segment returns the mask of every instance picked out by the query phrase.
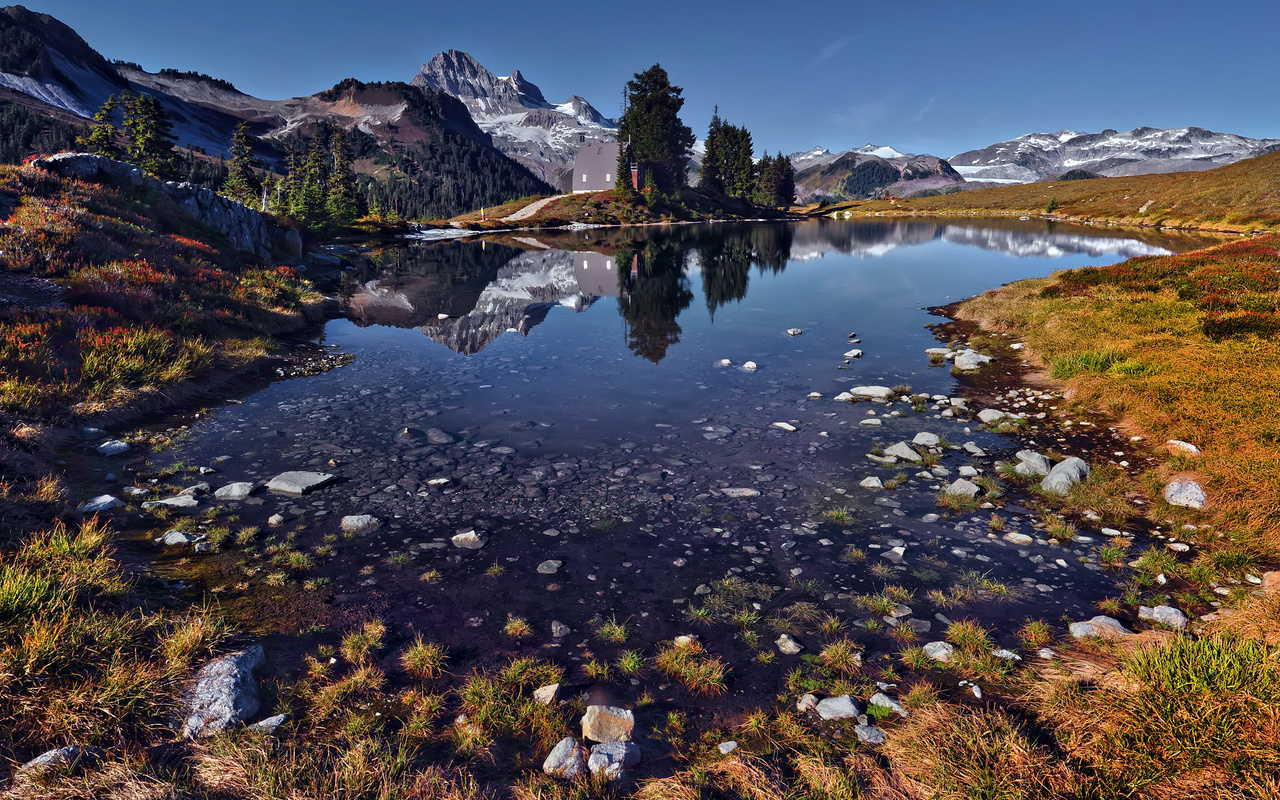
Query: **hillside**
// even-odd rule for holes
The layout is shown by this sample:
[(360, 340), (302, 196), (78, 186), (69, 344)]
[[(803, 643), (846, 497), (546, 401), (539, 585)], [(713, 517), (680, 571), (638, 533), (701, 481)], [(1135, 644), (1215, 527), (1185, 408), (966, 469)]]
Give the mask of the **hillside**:
[(226, 156), (234, 127), (246, 120), (259, 140), (254, 151), (271, 168), (282, 172), (288, 151), (298, 149), (323, 125), (349, 130), (362, 153), (356, 169), (366, 174), (364, 195), (412, 219), (441, 217), (535, 193), (550, 192), (550, 186), (499, 151), (490, 135), (477, 126), (464, 103), (442, 90), (399, 82), (365, 83), (352, 78), (317, 94), (281, 100), (255, 99), (216, 77), (169, 69), (149, 73), (136, 64), (107, 61), (71, 28), (51, 17), (14, 6), (0, 9), (0, 109), (7, 126), (0, 138), (0, 155), (13, 164), (35, 151), (66, 149), (74, 138), (68, 120), (87, 120), (108, 97), (125, 91), (156, 96), (172, 120), (176, 143), (197, 153)]
[(934, 214), (941, 215), (1043, 215), (1075, 221), (1105, 221), (1131, 225), (1198, 228), (1238, 232), (1280, 230), (1280, 197), (1274, 189), (1280, 184), (1280, 152), (1274, 152), (1206, 171), (1157, 174), (1014, 185), (925, 198), (841, 204), (805, 210), (818, 216), (849, 211), (851, 215)]
[(801, 199), (819, 196), (837, 199), (858, 199), (884, 195), (904, 195), (927, 190), (936, 190), (964, 183), (964, 179), (944, 160), (933, 156), (898, 154), (890, 148), (869, 146), (834, 156), (818, 149), (792, 157), (793, 165), (799, 163), (795, 177), (797, 192)]

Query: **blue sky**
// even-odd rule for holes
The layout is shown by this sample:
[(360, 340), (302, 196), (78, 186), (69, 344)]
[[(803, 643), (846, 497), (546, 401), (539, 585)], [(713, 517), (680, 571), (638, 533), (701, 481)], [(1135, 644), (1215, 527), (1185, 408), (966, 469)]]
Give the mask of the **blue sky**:
[(728, 121), (748, 126), (758, 147), (789, 152), (822, 145), (835, 151), (872, 142), (944, 157), (1037, 130), (1197, 126), (1251, 136), (1280, 138), (1274, 37), (1280, 14), (1278, 2), (1162, 0), (974, 2), (691, 2), (595, 3), (405, 0), (357, 3), (340, 0), (228, 0), (200, 4), (159, 0), (27, 0), (29, 8), (61, 18), (106, 57), (135, 61), (152, 70), (168, 67), (201, 71), (230, 80), (248, 94), (272, 98), (311, 94), (352, 75), (363, 80), (409, 80), (429, 57), (449, 47), (469, 52), (494, 73), (504, 75), (518, 69), (554, 103), (578, 93), (610, 117), (617, 114), (621, 88), (630, 75), (659, 61), (686, 93), (683, 119), (702, 136), (715, 103)]

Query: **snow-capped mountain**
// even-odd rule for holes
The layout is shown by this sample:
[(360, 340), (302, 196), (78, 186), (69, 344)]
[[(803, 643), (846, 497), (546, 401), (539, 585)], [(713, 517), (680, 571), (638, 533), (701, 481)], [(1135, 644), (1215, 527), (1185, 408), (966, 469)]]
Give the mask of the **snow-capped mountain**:
[(1096, 134), (1063, 129), (1053, 133), (1033, 133), (953, 156), (949, 161), (966, 179), (1018, 183), (1055, 177), (1067, 171), (1079, 169), (1109, 176), (1205, 170), (1261, 154), (1280, 146), (1280, 139), (1256, 139), (1194, 127), (1167, 129), (1142, 127), (1125, 132), (1108, 129)]
[(790, 154), (788, 157), (797, 172), (816, 166), (826, 165), (836, 160), (847, 153), (855, 153), (865, 155), (872, 155), (885, 159), (912, 157), (912, 154), (905, 154), (889, 146), (869, 143), (861, 147), (834, 153), (820, 146), (816, 146), (810, 150)]
[(604, 116), (581, 97), (575, 95), (559, 105), (548, 102), (538, 87), (524, 78), (518, 70), (506, 77), (495, 76), (467, 53), (450, 50), (436, 55), (421, 70), (411, 83), (445, 92), (462, 101), (481, 130), (491, 135), (496, 147), (554, 186), (564, 185), (579, 147), (584, 143), (616, 141), (617, 123)]

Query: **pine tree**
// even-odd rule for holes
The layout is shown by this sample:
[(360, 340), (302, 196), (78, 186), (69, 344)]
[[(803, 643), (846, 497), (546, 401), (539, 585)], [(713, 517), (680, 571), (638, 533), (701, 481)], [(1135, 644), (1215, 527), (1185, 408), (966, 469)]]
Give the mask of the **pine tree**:
[(631, 143), (633, 158), (638, 161), (646, 175), (652, 175), (659, 191), (671, 191), (685, 185), (689, 159), (689, 152), (695, 140), (692, 130), (682, 123), (678, 114), (684, 103), (681, 88), (671, 85), (668, 74), (656, 64), (642, 73), (638, 73), (626, 84), (627, 106), (619, 125), (619, 140)]
[(119, 102), (115, 95), (110, 95), (93, 117), (93, 123), (87, 135), (77, 139), (77, 145), (90, 153), (111, 157), (119, 155), (120, 149), (116, 141), (118, 131), (114, 124), (114, 113), (119, 106)]
[(779, 150), (774, 161), (778, 166), (779, 178), (778, 205), (789, 207), (795, 203), (796, 199), (795, 174), (794, 166), (789, 158), (785, 158)]
[(223, 193), (243, 203), (251, 205), (258, 201), (262, 190), (262, 184), (255, 172), (254, 168), (257, 162), (253, 155), (248, 122), (240, 122), (234, 131), (230, 150), (231, 159), (228, 176), (223, 186)]
[(724, 193), (723, 157), (722, 148), (723, 122), (719, 116), (718, 105), (714, 107), (713, 114), (705, 141), (705, 151), (700, 173), (699, 186), (704, 189)]
[(327, 187), (326, 210), (330, 221), (339, 224), (348, 224), (360, 215), (360, 199), (357, 193), (356, 180), (344, 131), (338, 129), (332, 135), (329, 146), (332, 159), (332, 165)]
[(725, 193), (731, 196), (746, 199), (750, 198), (755, 189), (756, 179), (756, 168), (753, 158), (753, 146), (750, 133), (745, 127), (726, 125), (722, 135), (723, 171)]
[(328, 152), (318, 136), (313, 139), (302, 167), (293, 210), (295, 216), (308, 225), (321, 225), (324, 221), (328, 171)]
[(619, 155), (615, 173), (617, 177), (615, 184), (614, 195), (620, 199), (630, 199), (639, 196), (632, 181), (630, 152), (625, 141), (620, 141)]
[(121, 101), (124, 111), (123, 128), (126, 140), (126, 150), (129, 161), (149, 173), (163, 179), (172, 177), (177, 167), (174, 156), (174, 138), (172, 134), (172, 122), (158, 100), (150, 95), (132, 96), (125, 92)]

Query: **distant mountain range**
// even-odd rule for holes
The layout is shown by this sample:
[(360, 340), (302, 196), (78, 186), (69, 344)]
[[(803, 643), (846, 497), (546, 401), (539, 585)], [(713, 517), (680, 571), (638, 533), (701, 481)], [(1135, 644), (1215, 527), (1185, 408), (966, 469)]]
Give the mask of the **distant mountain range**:
[(1082, 170), (1108, 176), (1206, 170), (1265, 153), (1280, 147), (1280, 139), (1255, 139), (1193, 127), (1170, 129), (1140, 127), (1126, 133), (1108, 129), (1096, 134), (1062, 130), (1052, 133), (1032, 133), (980, 149), (957, 154), (949, 159), (952, 166), (968, 180), (1022, 183), (1054, 178), (1070, 170)]
[(965, 180), (948, 162), (935, 156), (906, 154), (888, 146), (869, 144), (859, 148), (833, 153), (821, 147), (788, 156), (796, 172), (797, 196), (802, 203), (816, 196), (839, 199), (860, 199), (886, 195), (905, 196), (930, 190), (937, 191), (964, 184)]

